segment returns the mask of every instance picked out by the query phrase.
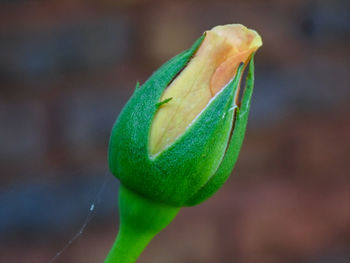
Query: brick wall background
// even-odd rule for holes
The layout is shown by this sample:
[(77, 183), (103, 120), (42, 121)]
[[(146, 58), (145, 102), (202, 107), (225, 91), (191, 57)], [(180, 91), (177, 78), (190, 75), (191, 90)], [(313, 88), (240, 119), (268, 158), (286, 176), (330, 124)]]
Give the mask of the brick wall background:
[[(302, 262), (309, 263), (341, 263), (350, 261), (350, 120), (349, 116), (350, 82), (350, 4), (347, 0), (319, 1), (286, 0), (186, 1), (108, 0), (100, 1), (64, 0), (40, 1), (12, 1), (0, 0), (0, 262), (13, 263), (34, 263), (49, 262), (77, 234), (78, 238), (53, 261), (79, 263), (102, 262), (112, 243), (117, 231), (117, 180), (109, 174), (106, 161), (109, 132), (122, 107), (133, 91), (136, 81), (144, 82), (151, 73), (172, 56), (189, 47), (202, 32), (218, 24), (241, 23), (257, 30), (263, 37), (264, 45), (256, 57), (256, 86), (247, 135), (239, 160), (232, 176), (222, 189), (209, 201), (196, 207), (183, 209), (173, 223), (153, 241), (140, 258), (140, 262), (164, 263), (221, 262), (254, 263)], [(80, 235), (80, 228), (84, 223), (89, 222)], [(94, 211), (88, 213), (93, 203)]]

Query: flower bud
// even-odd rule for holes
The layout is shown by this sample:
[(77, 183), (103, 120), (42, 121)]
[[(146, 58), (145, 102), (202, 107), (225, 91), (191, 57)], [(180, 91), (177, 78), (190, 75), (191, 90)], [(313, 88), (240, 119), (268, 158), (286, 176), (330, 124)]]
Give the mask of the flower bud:
[[(227, 179), (239, 154), (245, 131), (253, 86), (254, 71), (253, 54), (262, 44), (261, 38), (256, 32), (241, 25), (216, 26), (198, 39), (190, 49), (178, 55), (166, 63), (151, 76), (141, 87), (137, 87), (133, 95), (124, 108), (114, 126), (111, 135), (109, 149), (109, 164), (112, 172), (125, 187), (150, 200), (178, 207), (200, 203), (212, 195)], [(246, 86), (241, 102), (237, 101), (243, 69), (250, 62)]]

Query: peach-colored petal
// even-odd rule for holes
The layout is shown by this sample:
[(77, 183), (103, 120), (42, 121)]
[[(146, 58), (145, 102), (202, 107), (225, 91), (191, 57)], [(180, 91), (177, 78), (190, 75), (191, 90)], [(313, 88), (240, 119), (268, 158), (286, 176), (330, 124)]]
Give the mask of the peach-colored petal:
[(259, 48), (262, 44), (260, 36), (254, 31), (238, 24), (232, 25), (218, 26), (207, 32), (204, 40), (194, 56), (183, 71), (178, 75), (164, 92), (160, 101), (162, 101), (168, 98), (173, 98), (171, 101), (161, 106), (154, 118), (151, 129), (150, 138), (150, 154), (155, 155), (163, 150), (169, 145), (173, 143), (187, 128), (197, 116), (206, 106), (212, 97), (218, 92), (233, 78), (236, 73), (238, 66), (241, 62), (247, 63), (251, 54)]

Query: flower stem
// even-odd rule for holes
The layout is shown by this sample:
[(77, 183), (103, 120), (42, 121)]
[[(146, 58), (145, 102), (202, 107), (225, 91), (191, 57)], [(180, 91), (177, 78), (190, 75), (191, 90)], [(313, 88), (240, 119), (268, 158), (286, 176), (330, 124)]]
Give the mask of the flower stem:
[(167, 226), (176, 216), (180, 208), (154, 202), (141, 196), (121, 185), (119, 192), (119, 204), (120, 226), (118, 235), (104, 263), (134, 263), (136, 260), (154, 236)]

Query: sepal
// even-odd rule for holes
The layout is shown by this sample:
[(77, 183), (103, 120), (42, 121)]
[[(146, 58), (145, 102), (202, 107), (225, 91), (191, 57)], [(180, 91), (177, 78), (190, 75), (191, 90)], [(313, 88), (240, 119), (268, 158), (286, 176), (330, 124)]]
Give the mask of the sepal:
[(249, 68), (248, 75), (246, 81), (246, 85), (240, 106), (237, 110), (235, 122), (232, 137), (230, 141), (225, 155), (219, 167), (215, 173), (209, 181), (193, 196), (186, 202), (186, 206), (192, 206), (202, 202), (206, 200), (214, 194), (226, 181), (230, 175), (238, 158), (241, 147), (244, 139), (250, 108), (252, 95), (254, 87), (254, 57), (255, 53), (253, 53), (249, 64)]

